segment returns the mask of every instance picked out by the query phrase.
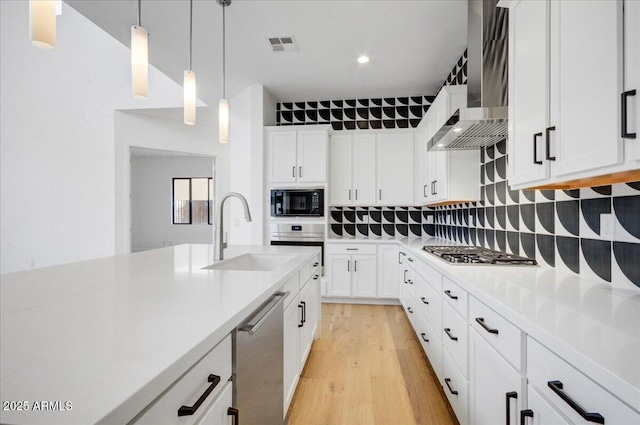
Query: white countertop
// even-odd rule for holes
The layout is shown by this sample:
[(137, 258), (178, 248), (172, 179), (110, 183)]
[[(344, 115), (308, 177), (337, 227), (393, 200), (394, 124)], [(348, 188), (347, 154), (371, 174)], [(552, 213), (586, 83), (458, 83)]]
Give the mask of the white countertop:
[(467, 291), (473, 296), (492, 308), (532, 337), (553, 351), (628, 404), (640, 411), (640, 291), (633, 289), (626, 290), (613, 288), (610, 284), (600, 282), (571, 273), (544, 266), (497, 266), (458, 264), (451, 264), (422, 250), (423, 245), (460, 245), (453, 242), (436, 238), (404, 238), (388, 240), (328, 239), (332, 243), (398, 243)]
[(0, 276), (0, 393), (3, 401), (70, 401), (73, 409), (65, 411), (0, 411), (0, 423), (38, 423), (53, 424), (126, 423), (260, 305), (290, 277), (318, 252), (319, 248), (277, 246), (235, 246), (224, 251), (227, 259), (247, 252), (292, 254), (294, 258), (275, 270), (262, 272), (207, 270), (201, 269), (213, 263), (213, 247), (209, 245), (182, 245), (173, 247), (46, 268)]

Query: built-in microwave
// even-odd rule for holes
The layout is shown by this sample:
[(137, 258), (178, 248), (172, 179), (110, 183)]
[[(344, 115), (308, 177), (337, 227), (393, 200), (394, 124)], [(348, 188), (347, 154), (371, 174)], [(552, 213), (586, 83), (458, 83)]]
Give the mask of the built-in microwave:
[(271, 189), (271, 217), (299, 217), (303, 216), (314, 217), (324, 217), (324, 189)]

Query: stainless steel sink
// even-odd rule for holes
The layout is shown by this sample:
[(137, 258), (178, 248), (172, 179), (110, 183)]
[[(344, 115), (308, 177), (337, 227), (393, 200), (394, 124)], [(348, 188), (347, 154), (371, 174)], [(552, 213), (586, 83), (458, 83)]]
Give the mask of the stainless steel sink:
[(203, 269), (224, 270), (253, 271), (268, 271), (276, 269), (296, 257), (293, 255), (271, 254), (254, 254), (248, 253), (222, 261), (206, 267)]

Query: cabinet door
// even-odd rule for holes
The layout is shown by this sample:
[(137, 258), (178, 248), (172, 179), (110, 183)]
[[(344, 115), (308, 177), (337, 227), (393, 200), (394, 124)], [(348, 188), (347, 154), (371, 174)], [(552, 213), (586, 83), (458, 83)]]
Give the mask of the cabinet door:
[(310, 351), (313, 338), (312, 331), (313, 333), (313, 324), (309, 320), (309, 315), (311, 307), (310, 285), (308, 282), (300, 291), (299, 299), (302, 306), (301, 314), (301, 327), (299, 327), (299, 365), (300, 373), (304, 365)]
[(408, 133), (406, 134), (390, 134), (378, 135), (377, 140), (377, 204), (382, 205), (411, 205), (413, 200), (413, 160), (414, 138), (413, 134)]
[(352, 297), (376, 297), (376, 274), (377, 270), (376, 257), (375, 255), (352, 255), (352, 262), (353, 267), (352, 278)]
[(283, 131), (279, 132), (272, 132), (268, 133), (269, 165), (269, 182), (295, 182), (297, 177), (296, 160), (296, 140), (297, 136), (295, 131)]
[(307, 307), (307, 318), (306, 316), (307, 323), (311, 329), (312, 339), (316, 337), (318, 331), (317, 327), (320, 322), (321, 307), (320, 300), (320, 272), (318, 269), (317, 274), (313, 274), (309, 282), (309, 301)]
[(627, 103), (627, 133), (635, 133), (635, 139), (625, 139), (625, 160), (640, 160), (640, 2), (636, 0), (625, 0), (624, 7), (624, 91), (636, 90), (636, 95), (628, 97)]
[(526, 388), (526, 378), (514, 369), (503, 357), (477, 334), (475, 330), (470, 330), (470, 380), (470, 421), (471, 425), (494, 424), (517, 425), (519, 412), (523, 407), (524, 392)]
[(377, 298), (389, 298), (398, 299), (398, 267), (399, 263), (398, 259), (399, 255), (399, 250), (397, 245), (378, 245), (378, 273)]
[(529, 386), (527, 396), (527, 402), (529, 414), (524, 416), (524, 420), (519, 425), (568, 425), (571, 423), (552, 408), (533, 388)]
[(342, 296), (347, 297), (351, 295), (351, 256), (344, 254), (332, 254), (327, 256), (327, 296)]
[(297, 154), (298, 176), (298, 182), (326, 182), (327, 176), (327, 131), (297, 131)]
[(231, 381), (225, 382), (225, 387), (211, 406), (203, 416), (198, 420), (197, 425), (232, 425), (232, 418), (228, 413), (228, 408), (232, 406), (233, 385)]
[(284, 408), (285, 417), (298, 381), (300, 368), (299, 357), (299, 329), (298, 325), (301, 323), (301, 319), (299, 306), (299, 297), (296, 295), (284, 312), (283, 355), (284, 359), (283, 370)]
[(350, 205), (353, 203), (352, 182), (353, 161), (351, 136), (333, 135), (330, 141), (330, 205)]
[(374, 205), (376, 201), (376, 150), (375, 135), (371, 134), (357, 135), (353, 136), (353, 190), (352, 197), (355, 205)]
[(448, 199), (448, 169), (449, 153), (445, 151), (432, 151), (427, 153), (428, 159), (428, 179), (429, 187), (427, 188), (429, 196), (429, 203), (443, 201)]
[(622, 1), (565, 1), (553, 0), (551, 4), (551, 36), (550, 69), (551, 81), (550, 126), (555, 126), (555, 130), (550, 132), (549, 149), (548, 155), (556, 158), (551, 164), (552, 175), (564, 175), (616, 164), (622, 162), (623, 146), (620, 131), (619, 109), (622, 86)]

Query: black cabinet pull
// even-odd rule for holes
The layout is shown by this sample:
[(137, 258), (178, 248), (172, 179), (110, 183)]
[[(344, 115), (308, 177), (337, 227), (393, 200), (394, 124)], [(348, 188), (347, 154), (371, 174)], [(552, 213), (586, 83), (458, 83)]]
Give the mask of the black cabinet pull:
[(292, 177), (296, 178), (295, 177), (295, 166), (293, 166), (292, 169)]
[(426, 334), (425, 333), (421, 333), (420, 335), (423, 340), (423, 341), (428, 342), (429, 342), (429, 339), (426, 338)]
[(351, 190), (348, 190), (348, 199), (350, 202), (351, 198)]
[(303, 324), (306, 323), (306, 302), (302, 301), (301, 300), (302, 307), (303, 305), (302, 318), (302, 322)]
[(506, 419), (505, 423), (506, 425), (510, 425), (511, 414), (510, 407), (510, 401), (513, 397), (513, 399), (517, 399), (517, 392), (513, 391), (514, 392), (507, 392), (506, 395), (506, 402), (505, 400), (506, 406)]
[(179, 417), (193, 415), (220, 382), (221, 377), (213, 374), (209, 374), (207, 381), (211, 383), (195, 403), (194, 405), (190, 406), (186, 406), (184, 405), (179, 408), (177, 413)]
[(444, 293), (449, 297), (452, 299), (457, 300), (458, 298), (458, 296), (452, 295), (450, 290), (445, 290)]
[(300, 315), (301, 319), (299, 324), (298, 325), (299, 328), (302, 328), (304, 325), (303, 317), (304, 317), (303, 307), (302, 304), (298, 304), (298, 308), (301, 310)]
[(543, 134), (541, 132), (533, 135), (533, 160), (534, 164), (542, 164), (542, 161), (538, 161), (537, 158), (538, 157), (537, 150), (537, 139), (538, 137), (542, 137)]
[(428, 196), (426, 192), (427, 185), (425, 184), (423, 187), (423, 197), (427, 198)]
[(354, 272), (357, 272), (357, 260), (354, 260)]
[(382, 198), (382, 189), (379, 189), (379, 200), (383, 199)]
[(404, 253), (400, 252), (398, 254), (398, 263), (401, 264), (402, 264), (401, 257), (401, 255)]
[(627, 139), (636, 139), (636, 133), (628, 133), (627, 122), (628, 117), (627, 116), (628, 111), (627, 110), (627, 101), (628, 97), (636, 95), (636, 89), (630, 90), (622, 93), (621, 96), (621, 137)]
[(435, 180), (431, 182), (431, 191), (432, 195), (435, 195), (436, 194), (435, 189), (435, 185), (436, 181)]
[(358, 197), (358, 191), (359, 190), (355, 189), (355, 198), (357, 201)]
[(449, 328), (444, 328), (445, 333), (446, 333), (451, 340), (456, 341), (459, 339), (451, 334), (451, 329)]
[(437, 194), (438, 192), (438, 187), (437, 185), (438, 181), (436, 181), (438, 180), (434, 181), (434, 191), (435, 193), (433, 194)]
[(239, 410), (235, 408), (231, 407), (229, 407), (227, 413), (228, 416), (232, 416), (233, 421), (233, 425), (239, 425)]
[(347, 251), (358, 251), (358, 248), (346, 248)]
[(520, 413), (520, 425), (525, 425), (526, 418), (528, 417), (532, 418), (534, 417), (534, 413), (532, 410), (528, 409), (524, 410), (523, 409)]
[(410, 262), (413, 262), (413, 259), (410, 257), (409, 257), (406, 259)]
[(480, 317), (478, 317), (474, 320), (479, 324), (488, 332), (492, 334), (496, 334), (496, 336), (499, 332), (497, 329), (488, 327), (484, 321), (484, 318)]
[(414, 282), (410, 279), (409, 279), (406, 281), (410, 284), (414, 284)]
[(302, 178), (302, 168), (300, 165), (299, 170), (299, 177)]
[(447, 386), (452, 395), (458, 395), (458, 391), (452, 389), (451, 385), (450, 384), (451, 379), (449, 378), (445, 378), (445, 383)]
[(413, 312), (414, 311), (410, 308), (412, 307), (407, 307), (408, 312), (412, 314)]
[(350, 260), (348, 260), (347, 263), (347, 270), (349, 273), (350, 269)]
[(320, 264), (318, 262), (314, 262), (316, 263), (313, 263), (312, 267), (316, 267)]
[(551, 126), (551, 127), (546, 128), (546, 159), (548, 160), (555, 161), (557, 157), (553, 156), (550, 156), (550, 133), (551, 131), (555, 131), (556, 127), (555, 126)]
[(421, 300), (423, 303), (428, 305), (430, 303), (424, 298), (426, 297), (421, 297)]
[(406, 285), (407, 281), (407, 274), (408, 270), (406, 268), (403, 273), (404, 278), (404, 282)]
[(548, 384), (549, 388), (555, 393), (583, 418), (587, 421), (601, 424), (605, 424), (605, 418), (598, 413), (594, 413), (588, 412), (581, 406), (570, 397), (567, 393), (563, 391), (563, 383), (560, 381), (549, 381)]
[(320, 275), (314, 275), (313, 280), (318, 280), (319, 276)]

